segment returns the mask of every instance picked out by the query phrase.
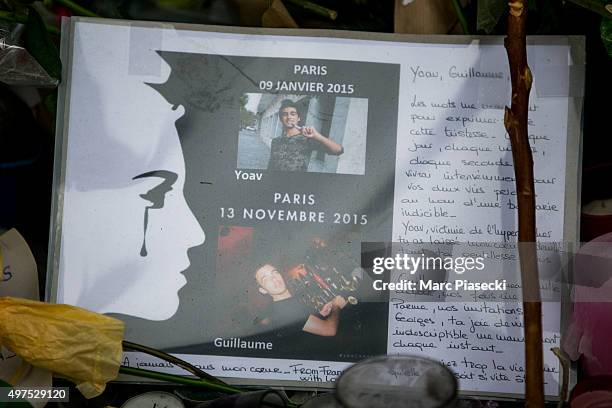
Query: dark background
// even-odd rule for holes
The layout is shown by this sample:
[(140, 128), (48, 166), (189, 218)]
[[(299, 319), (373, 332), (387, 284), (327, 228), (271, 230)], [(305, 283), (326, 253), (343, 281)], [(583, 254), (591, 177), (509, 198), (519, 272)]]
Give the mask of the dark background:
[[(41, 299), (44, 298), (53, 168), (54, 122), (53, 106), (40, 105), (31, 110), (6, 86), (0, 84), (0, 184), (3, 189), (0, 195), (0, 228), (16, 228), (22, 233), (33, 250), (38, 266), (41, 288)], [(527, 34), (585, 35), (586, 39), (585, 96), (583, 122), (583, 164), (582, 191), (583, 203), (595, 198), (607, 198), (612, 196), (612, 177), (610, 152), (612, 147), (609, 128), (610, 98), (612, 86), (609, 75), (612, 70), (612, 60), (607, 54), (600, 37), (601, 16), (566, 1), (550, 0), (532, 2), (545, 6), (537, 11), (530, 9)], [(326, 21), (289, 5), (291, 13), (301, 27), (307, 27), (393, 32), (393, 14), (394, 2), (389, 0), (321, 0), (317, 2), (340, 11), (337, 23)], [(151, 390), (151, 386), (111, 384), (104, 396), (86, 402), (74, 388), (71, 393), (71, 403), (57, 405), (74, 407), (120, 405), (128, 394)], [(221, 0), (205, 1), (205, 13), (198, 19), (189, 21), (212, 24), (236, 25), (240, 24), (227, 1)], [(157, 14), (149, 15), (148, 19), (177, 21), (185, 16), (158, 10)], [(490, 34), (505, 35), (505, 14)], [(475, 1), (466, 12), (470, 27), (475, 28)], [(78, 3), (86, 5), (125, 3), (87, 0)], [(523, 402), (505, 402), (499, 406), (522, 406)], [(20, 166), (6, 166), (20, 160), (30, 161)], [(51, 90), (41, 90), (43, 98), (53, 94)], [(131, 18), (148, 18), (132, 13)], [(212, 239), (207, 228), (207, 244)], [(479, 401), (470, 406), (483, 406)], [(142, 1), (128, 2), (143, 5)], [(484, 34), (473, 29), (472, 33)], [(161, 389), (158, 384), (153, 389)]]

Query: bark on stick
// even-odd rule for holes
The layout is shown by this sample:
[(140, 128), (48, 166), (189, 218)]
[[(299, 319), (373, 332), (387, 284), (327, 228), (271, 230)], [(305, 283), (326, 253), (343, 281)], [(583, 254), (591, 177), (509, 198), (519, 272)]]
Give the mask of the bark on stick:
[(527, 0), (510, 0), (509, 5), (508, 35), (505, 39), (511, 74), (512, 92), (511, 107), (505, 109), (504, 123), (510, 138), (516, 181), (519, 233), (519, 248), (524, 314), (526, 375), (526, 387), (525, 394), (527, 407), (544, 407), (542, 328), (536, 243), (535, 193), (534, 185), (533, 160), (528, 137), (528, 116), (529, 98), (532, 82), (532, 75), (527, 63), (526, 34)]

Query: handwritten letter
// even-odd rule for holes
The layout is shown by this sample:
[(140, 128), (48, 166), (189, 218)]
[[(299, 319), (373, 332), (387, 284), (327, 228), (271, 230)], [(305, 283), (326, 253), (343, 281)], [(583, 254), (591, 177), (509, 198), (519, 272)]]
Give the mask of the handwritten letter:
[[(505, 52), (502, 46), (484, 47), (470, 49), (450, 47), (428, 59), (417, 59), (402, 68), (402, 94), (409, 97), (400, 102), (400, 119), (397, 146), (393, 240), (414, 248), (420, 244), (473, 245), (474, 254), (486, 253), (486, 242), (516, 242), (518, 233), (516, 189), (510, 143), (503, 124), (505, 102), (510, 100), (510, 83)], [(450, 293), (445, 294), (446, 299), (418, 302), (403, 293), (392, 293), (390, 302), (388, 354), (425, 354), (441, 360), (456, 373), (462, 390), (520, 393), (524, 390), (525, 372), (521, 303), (499, 299), (448, 302)], [(538, 77), (536, 77), (530, 99), (529, 134), (535, 165), (538, 241), (562, 241), (568, 98), (537, 98)], [(547, 350), (559, 344), (559, 303), (543, 303), (546, 394), (557, 395), (559, 368), (556, 358)], [(560, 47), (558, 58), (567, 58), (567, 48)]]

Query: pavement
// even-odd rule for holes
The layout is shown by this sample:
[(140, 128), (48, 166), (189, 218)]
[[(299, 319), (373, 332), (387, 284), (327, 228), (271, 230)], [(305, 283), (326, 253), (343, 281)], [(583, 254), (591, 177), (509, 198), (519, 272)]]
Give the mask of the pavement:
[(259, 137), (258, 131), (241, 130), (239, 133), (238, 150), (238, 163), (237, 168), (242, 169), (266, 169), (268, 164), (270, 152), (268, 147)]

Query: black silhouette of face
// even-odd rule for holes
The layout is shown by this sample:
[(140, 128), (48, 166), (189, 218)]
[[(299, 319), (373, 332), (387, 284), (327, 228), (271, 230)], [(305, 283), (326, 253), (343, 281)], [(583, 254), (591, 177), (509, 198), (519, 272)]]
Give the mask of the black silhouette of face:
[(144, 217), (144, 224), (143, 241), (140, 253), (143, 257), (147, 256), (146, 241), (146, 235), (148, 224), (148, 211), (151, 209), (158, 209), (163, 208), (165, 200), (166, 193), (172, 190), (172, 187), (178, 178), (177, 174), (173, 172), (164, 170), (157, 170), (144, 173), (133, 177), (133, 180), (149, 177), (158, 177), (163, 179), (161, 183), (144, 194), (140, 194), (140, 197), (152, 203), (145, 208)]

